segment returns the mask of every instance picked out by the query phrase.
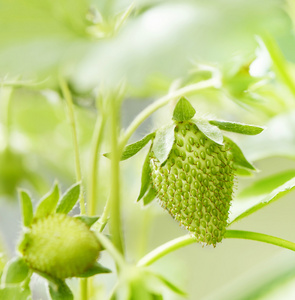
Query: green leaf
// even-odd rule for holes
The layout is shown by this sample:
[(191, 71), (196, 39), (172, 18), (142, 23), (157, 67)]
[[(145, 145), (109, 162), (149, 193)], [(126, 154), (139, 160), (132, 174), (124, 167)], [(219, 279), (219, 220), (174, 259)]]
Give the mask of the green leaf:
[(162, 164), (166, 161), (171, 151), (175, 138), (175, 132), (174, 132), (176, 124), (175, 123), (167, 125), (161, 128), (156, 131), (156, 135), (152, 146), (152, 152), (153, 150), (155, 156), (159, 161)]
[(70, 289), (66, 284), (64, 281), (63, 281), (60, 280), (55, 282), (57, 283), (49, 282), (49, 293), (51, 297), (52, 300), (73, 300), (74, 298), (72, 293)]
[(29, 274), (29, 268), (22, 258), (14, 258), (8, 262), (5, 267), (3, 271), (3, 274), (1, 279), (1, 283), (4, 284), (15, 284), (23, 282), (27, 277)]
[(35, 218), (42, 218), (54, 213), (57, 204), (59, 199), (60, 194), (59, 187), (57, 182), (55, 182), (50, 192), (43, 197), (38, 204), (35, 214)]
[(150, 162), (150, 152), (148, 152), (145, 161), (143, 165), (141, 179), (141, 188), (140, 193), (137, 199), (138, 202), (144, 195), (148, 189), (151, 182), (150, 173), (151, 173)]
[(161, 275), (157, 274), (156, 275), (158, 279), (160, 279), (161, 282), (172, 291), (175, 293), (176, 293), (182, 296), (187, 296), (186, 292), (185, 292), (175, 285)]
[(242, 168), (243, 169), (247, 169), (251, 170), (256, 171), (255, 167), (246, 159), (243, 153), (240, 148), (236, 145), (237, 144), (227, 137), (223, 136), (225, 141), (229, 146), (233, 155), (233, 160), (236, 168), (238, 169)]
[(143, 202), (144, 206), (149, 204), (150, 203), (156, 198), (156, 194), (157, 194), (155, 189), (154, 189), (152, 185), (151, 184), (147, 192), (144, 196), (143, 198)]
[(81, 215), (77, 215), (79, 216), (75, 216), (75, 218), (80, 220), (86, 224), (89, 228), (99, 219), (99, 216), (91, 216)]
[(192, 122), (197, 125), (198, 129), (203, 132), (203, 134), (213, 141), (217, 143), (218, 144), (223, 145), (223, 135), (219, 128), (210, 124), (209, 123), (207, 120), (203, 119), (192, 119)]
[[(128, 159), (138, 153), (150, 140), (154, 138), (155, 134), (154, 132), (149, 134), (142, 139), (141, 140), (129, 145), (127, 145), (123, 151), (121, 159), (121, 161)], [(110, 158), (111, 153), (107, 153), (103, 155), (106, 156), (104, 157)]]
[(181, 122), (186, 121), (192, 119), (196, 112), (195, 110), (190, 103), (186, 98), (182, 97), (177, 103), (174, 110), (172, 119), (176, 121)]
[(19, 194), (21, 207), (22, 214), (23, 224), (25, 227), (29, 227), (31, 224), (33, 220), (33, 208), (31, 199), (29, 195), (26, 191), (22, 190), (19, 190)]
[(0, 299), (3, 300), (30, 300), (32, 299), (31, 294), (29, 287), (24, 288), (20, 286), (14, 286), (12, 287), (8, 287), (0, 288)]
[(241, 191), (236, 197), (240, 200), (246, 200), (250, 198), (251, 197), (264, 197), (271, 193), (273, 190), (279, 187), (284, 184), (288, 181), (295, 177), (295, 170), (286, 170), (288, 171), (281, 172), (267, 177), (259, 180), (254, 183), (250, 186)]
[(260, 133), (264, 130), (264, 128), (259, 126), (244, 124), (236, 122), (221, 121), (215, 120), (210, 120), (209, 123), (217, 127), (222, 130), (227, 131), (243, 134), (248, 135), (256, 135)]
[(80, 195), (80, 183), (77, 183), (73, 185), (65, 192), (57, 206), (56, 213), (62, 213), (66, 214), (70, 212), (78, 200)]
[(86, 277), (90, 277), (99, 274), (107, 273), (111, 273), (112, 271), (109, 269), (103, 266), (97, 262), (95, 264), (83, 273), (76, 276), (77, 277), (81, 277), (85, 278)]
[[(292, 191), (295, 187), (295, 176), (278, 186), (278, 184), (284, 180), (279, 179), (279, 175), (277, 176), (272, 176), (268, 178), (259, 181), (255, 183), (245, 191), (241, 193), (233, 203), (231, 209), (231, 214), (229, 220), (229, 224), (231, 224), (246, 217), (260, 209), (279, 199), (288, 193)], [(270, 191), (271, 185), (267, 184), (273, 184), (277, 187)], [(285, 174), (282, 176), (286, 176), (285, 179), (288, 179), (289, 175)]]

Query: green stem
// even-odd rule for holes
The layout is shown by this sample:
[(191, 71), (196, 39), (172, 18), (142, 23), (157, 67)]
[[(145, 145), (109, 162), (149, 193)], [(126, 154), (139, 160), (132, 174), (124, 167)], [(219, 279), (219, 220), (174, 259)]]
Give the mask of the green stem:
[(99, 241), (102, 245), (108, 252), (112, 257), (121, 270), (123, 268), (126, 266), (126, 263), (123, 256), (122, 255), (118, 250), (106, 236), (100, 233), (96, 233), (96, 235)]
[(79, 280), (80, 282), (80, 299), (83, 300), (87, 300), (88, 298), (88, 280), (87, 278), (83, 278)]
[[(72, 132), (72, 136), (74, 149), (75, 153), (75, 164), (76, 180), (77, 182), (82, 181), (81, 168), (79, 153), (78, 138), (76, 124), (74, 113), (73, 102), (71, 94), (67, 84), (65, 80), (61, 77), (59, 79), (60, 85), (62, 92), (67, 104), (69, 119)], [(81, 191), (80, 196), (80, 206), (81, 214), (86, 214), (84, 197), (83, 191)]]
[(99, 157), (100, 159), (99, 152), (101, 147), (104, 129), (105, 127), (106, 119), (104, 115), (100, 116), (102, 117), (97, 117), (95, 128), (93, 136), (91, 151), (90, 166), (89, 191), (88, 204), (87, 206), (89, 215), (95, 215), (96, 211), (97, 195), (97, 188), (99, 164)]
[(178, 249), (193, 243), (197, 242), (196, 238), (190, 235), (186, 235), (181, 237), (180, 237), (170, 241), (164, 244), (153, 250), (138, 261), (137, 266), (144, 267), (142, 266), (147, 266), (153, 263), (162, 257)]
[[(153, 250), (138, 261), (137, 266), (147, 266), (153, 263), (162, 257), (178, 249), (193, 243), (197, 242), (196, 238), (190, 235), (186, 235), (168, 242)], [(234, 230), (227, 230), (225, 234), (225, 238), (231, 238), (244, 239), (258, 241), (274, 245), (295, 251), (295, 243), (276, 237), (260, 233), (246, 231)]]
[(123, 254), (123, 244), (121, 230), (121, 217), (120, 213), (121, 209), (120, 196), (120, 163), (121, 151), (119, 150), (118, 139), (118, 133), (119, 101), (116, 94), (115, 96), (112, 92), (111, 96), (109, 108), (111, 120), (110, 134), (111, 138), (111, 189), (110, 198), (108, 199), (107, 208), (110, 207), (110, 231), (113, 238), (113, 241), (118, 250)]
[(295, 251), (295, 243), (276, 237), (260, 233), (247, 231), (233, 230), (227, 230), (225, 234), (225, 238), (231, 238), (244, 239), (258, 241), (274, 245), (294, 251)]
[(109, 216), (111, 208), (111, 203), (110, 198), (109, 198), (106, 203), (102, 214), (98, 221), (97, 220), (96, 230), (100, 232), (102, 232), (106, 225), (108, 221)]
[(133, 121), (127, 129), (125, 133), (120, 140), (119, 146), (122, 150), (126, 144), (131, 136), (143, 121), (147, 119), (150, 115), (160, 108), (164, 106), (174, 99), (200, 90), (212, 87), (217, 87), (220, 81), (215, 78), (211, 78), (211, 79), (183, 87), (170, 93), (159, 99), (144, 109)]
[(281, 51), (276, 43), (273, 38), (269, 35), (265, 35), (263, 38), (263, 41), (268, 51), (273, 63), (274, 67), (275, 70), (278, 75), (286, 85), (294, 96), (295, 96), (295, 84), (291, 73), (289, 69), (286, 61)]
[[(78, 138), (75, 118), (74, 113), (73, 102), (71, 94), (67, 84), (65, 80), (61, 77), (60, 76), (59, 81), (62, 92), (67, 104), (69, 119), (71, 127), (73, 143), (75, 155), (75, 164), (76, 180), (77, 182), (82, 181), (81, 167), (79, 153)], [(88, 290), (87, 279), (80, 279), (80, 299), (83, 300), (87, 300), (88, 298)], [(83, 188), (81, 185), (80, 199), (79, 197), (80, 204), (80, 208), (81, 214), (85, 214), (86, 213), (84, 197)]]

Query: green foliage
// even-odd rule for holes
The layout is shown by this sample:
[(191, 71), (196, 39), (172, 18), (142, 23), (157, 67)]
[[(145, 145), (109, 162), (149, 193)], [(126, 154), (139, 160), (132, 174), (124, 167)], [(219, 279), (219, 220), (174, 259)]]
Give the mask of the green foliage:
[(27, 277), (29, 274), (29, 268), (22, 258), (14, 258), (6, 264), (3, 273), (1, 280), (1, 284), (15, 284), (23, 282)]
[(152, 152), (153, 150), (155, 156), (159, 161), (162, 164), (166, 161), (169, 155), (173, 145), (174, 144), (175, 136), (174, 132), (175, 128), (175, 123), (172, 123), (157, 130), (155, 138), (152, 147)]
[(187, 121), (191, 119), (192, 119), (196, 112), (195, 110), (190, 103), (186, 98), (182, 97), (177, 103), (174, 110), (172, 119), (179, 122)]
[(233, 205), (232, 209), (232, 213), (230, 217), (230, 224), (231, 224), (248, 216), (279, 199), (294, 190), (295, 182), (294, 171), (290, 171), (282, 174), (277, 174), (268, 178), (257, 181), (253, 186), (241, 193), (242, 202), (237, 201)]
[(29, 227), (31, 224), (33, 220), (33, 210), (32, 201), (29, 195), (26, 191), (22, 190), (19, 191), (19, 195), (20, 201), (22, 214), (23, 224), (24, 226)]
[(81, 221), (86, 224), (89, 228), (94, 224), (96, 223), (99, 218), (98, 216), (89, 216), (83, 215), (79, 215), (74, 217), (78, 219)]
[(72, 185), (62, 196), (58, 204), (56, 209), (56, 213), (62, 213), (66, 214), (69, 213), (77, 202), (79, 198), (80, 194), (80, 183), (75, 183), (77, 184)]
[(49, 215), (50, 214), (54, 213), (57, 204), (59, 199), (60, 194), (59, 187), (57, 182), (55, 182), (54, 185), (49, 193), (42, 198), (38, 204), (37, 208), (36, 209), (34, 217), (36, 218), (36, 219), (45, 217)]
[(57, 280), (54, 282), (49, 282), (49, 292), (52, 300), (73, 300), (74, 298), (74, 297), (71, 291), (64, 281), (60, 281), (62, 280), (58, 281)]
[(223, 137), (222, 133), (219, 129), (214, 126), (210, 125), (208, 121), (203, 119), (197, 118), (199, 119), (193, 119), (192, 122), (196, 124), (200, 131), (211, 140), (218, 144), (223, 145)]
[[(1, 225), (9, 235), (18, 221), (5, 215), (11, 209), (6, 199), (17, 199), (15, 192), (19, 186), (29, 188), (33, 197), (39, 199), (34, 214), (32, 199), (24, 189), (19, 190), (23, 235), (18, 247), (19, 255), (8, 262), (1, 246), (0, 253), (0, 300), (28, 300), (32, 298), (29, 283), (33, 271), (48, 281), (49, 297), (53, 300), (104, 298), (102, 284), (86, 278), (112, 272), (96, 261), (101, 250), (106, 250), (116, 264), (117, 276), (110, 299), (127, 300), (164, 300), (168, 289), (182, 299), (186, 293), (147, 266), (171, 252), (184, 246), (199, 241), (215, 245), (222, 237), (251, 239), (295, 250), (295, 243), (265, 234), (226, 229), (231, 225), (294, 191), (295, 170), (284, 171), (285, 165), (290, 169), (295, 157), (294, 78), (294, 16), (295, 6), (291, 0), (283, 4), (279, 1), (241, 1), (234, 6), (215, 0), (201, 4), (197, 1), (158, 1), (131, 3), (119, 1), (39, 1), (3, 0), (0, 5), (0, 195)], [(228, 280), (233, 277), (230, 263), (236, 259), (230, 247), (230, 257), (210, 255), (207, 249), (195, 248), (192, 255), (179, 254), (184, 263), (177, 266), (178, 256), (157, 266), (165, 274), (183, 279), (189, 279), (188, 286), (192, 288), (191, 298), (205, 298), (219, 286), (228, 286)], [(147, 206), (156, 198), (181, 224), (198, 237), (184, 236), (161, 245), (139, 259), (143, 253), (161, 243), (164, 238), (178, 234), (168, 223), (163, 226), (161, 212), (151, 205), (141, 212), (134, 202), (138, 188), (135, 183), (140, 172), (141, 151), (150, 141), (150, 147), (141, 171), (141, 187), (137, 199)], [(252, 184), (248, 187), (246, 178), (241, 179), (247, 187), (232, 198), (233, 175), (251, 176)], [(249, 259), (242, 253), (250, 248), (235, 251), (246, 259), (238, 260), (240, 269), (260, 264), (261, 254)], [(251, 292), (238, 291), (239, 298), (267, 297), (266, 288), (257, 281), (258, 288)], [(81, 276), (79, 296), (72, 292), (63, 278)], [(152, 132), (137, 142), (127, 145), (128, 140), (144, 127), (144, 132)], [(57, 180), (46, 195), (53, 179), (57, 177), (62, 186), (77, 181), (61, 196)], [(101, 160), (100, 151), (111, 146), (112, 152), (104, 155), (112, 160)], [(237, 144), (221, 132), (239, 133)], [(68, 216), (79, 201), (81, 214), (72, 217)], [(96, 245), (93, 258), (86, 262), (92, 242)], [(260, 168), (263, 179), (257, 179), (253, 162)], [(101, 233), (106, 226), (110, 233), (110, 240)], [(121, 165), (119, 161), (127, 160), (137, 154), (131, 161)], [(223, 299), (219, 291), (213, 299)], [(143, 100), (152, 101), (145, 109)], [(162, 126), (171, 116), (173, 121), (167, 125)], [(197, 132), (192, 132), (185, 125), (192, 126)], [(279, 207), (276, 215), (283, 215)], [(197, 276), (191, 276), (190, 272), (198, 272)], [(292, 229), (287, 232), (292, 240)], [(224, 300), (239, 299), (233, 296)], [(214, 270), (214, 277), (207, 270)], [(192, 277), (197, 284), (191, 285)], [(270, 168), (274, 175), (268, 176)]]
[(256, 135), (260, 133), (265, 129), (263, 128), (258, 126), (243, 124), (235, 122), (221, 121), (214, 120), (210, 120), (209, 123), (218, 127), (219, 129), (227, 131), (234, 132), (242, 134), (251, 135)]

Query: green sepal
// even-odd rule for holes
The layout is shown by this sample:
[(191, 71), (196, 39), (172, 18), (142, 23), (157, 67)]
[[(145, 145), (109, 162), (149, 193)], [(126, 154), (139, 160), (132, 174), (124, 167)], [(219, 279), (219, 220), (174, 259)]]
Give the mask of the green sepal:
[(144, 206), (148, 205), (150, 203), (156, 198), (157, 193), (153, 186), (150, 184), (149, 188), (143, 198), (143, 202)]
[(156, 133), (154, 141), (152, 146), (152, 150), (154, 153), (155, 157), (159, 160), (160, 164), (163, 164), (167, 159), (170, 153), (174, 143), (175, 139), (175, 132), (174, 132), (176, 125), (175, 123), (172, 123), (157, 130)]
[(29, 195), (26, 191), (22, 190), (19, 190), (19, 195), (21, 207), (22, 216), (23, 224), (25, 227), (29, 227), (32, 223), (33, 219), (33, 208), (32, 201)]
[(172, 119), (179, 122), (187, 121), (191, 119), (192, 119), (196, 112), (195, 110), (190, 103), (186, 98), (182, 97), (177, 103), (173, 112), (173, 117)]
[(56, 209), (56, 213), (62, 213), (66, 214), (70, 212), (78, 200), (80, 195), (80, 182), (73, 185), (65, 192), (60, 200)]
[(12, 286), (1, 288), (0, 289), (0, 299), (3, 300), (32, 300), (31, 292), (29, 287), (24, 287), (17, 285), (19, 286)]
[(83, 273), (76, 276), (77, 277), (79, 277), (84, 278), (93, 276), (99, 274), (111, 273), (112, 271), (109, 269), (101, 265), (100, 263), (96, 262), (95, 263), (95, 264)]
[(226, 131), (238, 133), (248, 135), (256, 135), (262, 132), (265, 128), (258, 126), (254, 125), (250, 125), (236, 122), (232, 122), (215, 120), (210, 120), (209, 123), (213, 125), (218, 127), (220, 129)]
[(92, 216), (80, 215), (76, 215), (78, 216), (73, 216), (77, 219), (78, 219), (84, 223), (90, 228), (94, 223), (96, 223), (99, 218), (99, 216)]
[(73, 300), (74, 298), (74, 297), (70, 289), (64, 281), (60, 280), (56, 280), (55, 282), (49, 281), (48, 283), (49, 293), (52, 300)]
[(35, 213), (35, 218), (37, 219), (41, 218), (46, 217), (54, 212), (59, 199), (60, 195), (59, 187), (57, 182), (55, 182), (52, 188), (40, 201), (37, 206)]
[(223, 145), (223, 135), (221, 131), (218, 127), (211, 125), (207, 120), (198, 118), (200, 119), (193, 119), (191, 120), (206, 137), (218, 144)]
[(29, 273), (29, 268), (28, 266), (22, 258), (18, 257), (12, 259), (5, 265), (1, 279), (1, 284), (5, 285), (6, 284), (18, 284), (26, 280), (30, 272)]
[[(127, 145), (124, 149), (120, 161), (126, 160), (138, 153), (150, 140), (154, 138), (155, 134), (155, 132), (152, 132), (144, 137), (144, 138), (132, 144)], [(105, 153), (104, 156), (110, 159), (111, 153)]]
[(246, 159), (242, 151), (237, 145), (237, 144), (227, 137), (224, 136), (224, 139), (228, 144), (230, 148), (232, 155), (233, 153), (233, 158), (234, 166), (237, 170), (242, 169), (248, 169), (253, 171), (257, 171), (255, 167)]
[(150, 163), (150, 151), (149, 151), (144, 162), (142, 170), (141, 181), (141, 186), (140, 193), (137, 199), (138, 202), (145, 194), (148, 189), (150, 184), (151, 184), (151, 180), (150, 176), (151, 172)]

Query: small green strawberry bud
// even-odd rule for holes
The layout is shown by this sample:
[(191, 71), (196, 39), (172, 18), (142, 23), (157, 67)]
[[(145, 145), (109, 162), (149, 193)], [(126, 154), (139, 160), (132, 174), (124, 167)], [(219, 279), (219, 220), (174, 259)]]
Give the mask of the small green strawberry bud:
[(176, 125), (174, 132), (175, 138), (170, 154), (164, 164), (161, 164), (151, 149), (150, 155), (150, 163), (152, 184), (157, 193), (161, 206), (165, 208), (171, 215), (192, 233), (193, 233), (200, 242), (215, 245), (222, 240), (227, 224), (230, 204), (232, 199), (234, 180), (233, 156), (230, 152), (230, 147), (226, 141), (224, 145), (218, 144), (205, 136), (194, 123), (189, 121), (179, 122), (175, 121)]
[(54, 214), (45, 218), (39, 219), (29, 228), (19, 246), (19, 250), (27, 264), (34, 270), (44, 273), (56, 278), (62, 279), (77, 276), (85, 271), (93, 265), (98, 258), (101, 246), (95, 235), (84, 222), (76, 218), (69, 217), (65, 214)]

